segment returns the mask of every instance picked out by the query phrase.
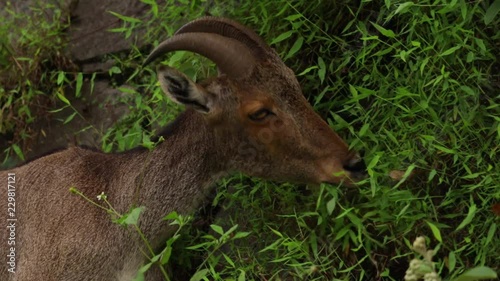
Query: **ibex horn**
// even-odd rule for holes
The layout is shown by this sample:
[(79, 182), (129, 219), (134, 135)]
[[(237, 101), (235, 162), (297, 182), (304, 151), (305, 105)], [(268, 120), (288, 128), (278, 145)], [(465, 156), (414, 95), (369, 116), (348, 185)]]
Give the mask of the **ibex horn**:
[(216, 63), (219, 69), (224, 73), (234, 78), (243, 78), (248, 76), (252, 71), (256, 62), (255, 58), (250, 49), (240, 42), (234, 39), (211, 33), (195, 32), (175, 35), (159, 44), (150, 54), (142, 65), (146, 65), (163, 54), (173, 51), (180, 50), (184, 50), (194, 52), (204, 56)]
[(269, 48), (266, 42), (257, 34), (252, 30), (244, 26), (239, 23), (225, 18), (211, 17), (207, 16), (190, 22), (181, 27), (175, 34), (180, 34), (197, 32), (212, 33), (237, 40), (247, 46), (258, 59), (263, 60), (269, 55)]

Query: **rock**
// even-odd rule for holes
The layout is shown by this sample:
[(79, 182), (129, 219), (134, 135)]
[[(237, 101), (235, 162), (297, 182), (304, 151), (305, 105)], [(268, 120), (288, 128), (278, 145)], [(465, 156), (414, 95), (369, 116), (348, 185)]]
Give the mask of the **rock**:
[(137, 18), (143, 18), (149, 8), (149, 6), (139, 1), (104, 0), (84, 0), (77, 3), (70, 12), (72, 18), (68, 33), (70, 39), (69, 48), (70, 57), (76, 61), (85, 61), (108, 54), (123, 51), (129, 49), (134, 45), (139, 47), (143, 45), (144, 43), (141, 37), (144, 32), (139, 29), (134, 31), (130, 37), (126, 40), (123, 33), (115, 33), (108, 30), (123, 26), (123, 22), (109, 12), (111, 11), (125, 16)]

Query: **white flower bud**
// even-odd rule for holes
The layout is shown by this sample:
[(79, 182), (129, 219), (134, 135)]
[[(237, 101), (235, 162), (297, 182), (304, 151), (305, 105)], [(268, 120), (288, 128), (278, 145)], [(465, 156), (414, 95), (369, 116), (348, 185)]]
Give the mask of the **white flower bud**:
[(431, 273), (426, 273), (424, 276), (424, 281), (441, 281), (441, 279), (436, 272), (429, 272)]
[(407, 271), (404, 278), (405, 281), (418, 281), (418, 277), (414, 274), (411, 272), (409, 272)]
[(413, 249), (420, 254), (424, 255), (426, 252), (427, 251), (426, 246), (425, 238), (422, 236), (420, 236), (416, 238), (413, 243)]

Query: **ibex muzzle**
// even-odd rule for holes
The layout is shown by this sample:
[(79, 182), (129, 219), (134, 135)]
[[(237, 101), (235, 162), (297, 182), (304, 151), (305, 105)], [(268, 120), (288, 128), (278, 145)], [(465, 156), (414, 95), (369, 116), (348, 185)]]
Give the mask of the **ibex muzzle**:
[[(73, 186), (92, 199), (103, 191), (117, 211), (124, 213), (133, 205), (145, 206), (139, 222), (141, 228), (156, 250), (161, 249), (172, 230), (161, 218), (172, 211), (188, 214), (203, 204), (207, 194), (213, 192), (213, 182), (230, 172), (239, 171), (266, 179), (308, 183), (353, 183), (364, 171), (364, 166), (356, 153), (351, 152), (345, 143), (313, 110), (303, 96), (294, 74), (256, 33), (233, 21), (220, 18), (207, 17), (187, 23), (171, 38), (161, 43), (146, 60), (146, 64), (169, 51), (186, 50), (198, 53), (214, 61), (219, 68), (219, 76), (197, 84), (180, 72), (167, 66), (158, 66), (158, 77), (162, 89), (174, 101), (186, 105), (187, 109), (162, 134), (165, 140), (153, 150), (137, 149), (117, 154), (106, 154), (82, 148), (71, 148), (48, 155), (9, 171), (2, 171), (0, 179), (6, 182), (9, 174), (14, 175), (16, 217), (14, 273), (10, 273), (4, 261), (0, 273), (0, 280), (133, 280), (138, 269), (145, 261), (139, 240), (134, 234), (112, 223), (106, 213), (67, 191)], [(6, 221), (7, 201), (3, 195), (0, 203), (2, 220)], [(158, 270), (150, 270), (146, 280), (162, 280)], [(3, 242), (0, 253), (4, 260), (13, 251)], [(9, 233), (3, 230), (2, 241), (7, 241)]]

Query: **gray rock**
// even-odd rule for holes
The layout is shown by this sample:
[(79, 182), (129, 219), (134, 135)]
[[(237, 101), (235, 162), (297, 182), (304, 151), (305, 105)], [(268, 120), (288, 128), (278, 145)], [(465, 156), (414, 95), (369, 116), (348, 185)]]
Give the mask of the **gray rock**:
[(148, 5), (136, 0), (132, 1), (110, 0), (105, 1), (101, 0), (84, 0), (77, 3), (70, 12), (72, 16), (72, 21), (69, 30), (69, 34), (70, 42), (68, 47), (71, 59), (78, 61), (85, 61), (111, 53), (114, 53), (130, 49), (132, 45), (141, 46), (144, 44), (141, 34), (145, 34), (140, 29), (136, 30), (129, 38), (125, 39), (124, 34), (111, 32), (108, 30), (120, 27), (124, 24), (121, 20), (109, 13), (110, 11), (130, 17), (143, 18), (148, 9)]

